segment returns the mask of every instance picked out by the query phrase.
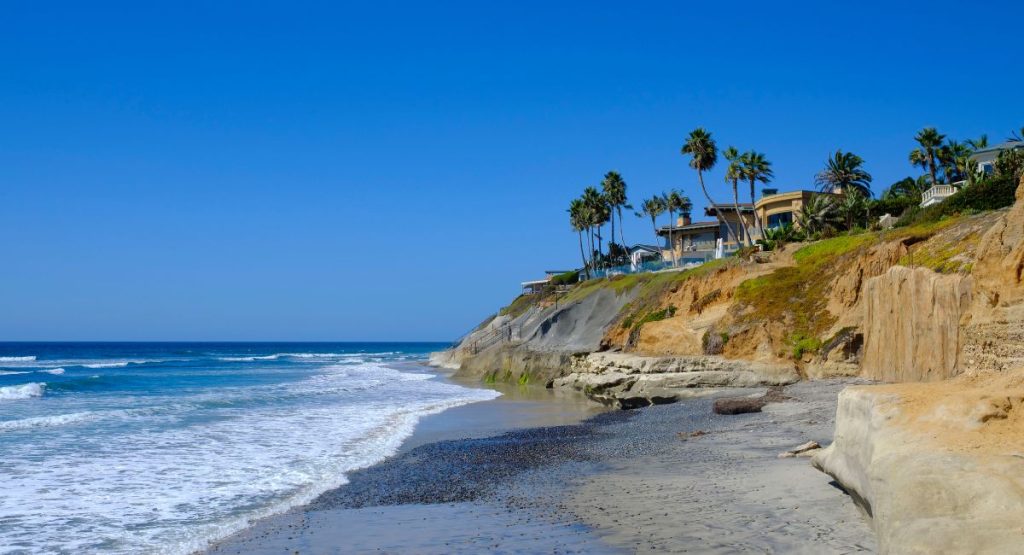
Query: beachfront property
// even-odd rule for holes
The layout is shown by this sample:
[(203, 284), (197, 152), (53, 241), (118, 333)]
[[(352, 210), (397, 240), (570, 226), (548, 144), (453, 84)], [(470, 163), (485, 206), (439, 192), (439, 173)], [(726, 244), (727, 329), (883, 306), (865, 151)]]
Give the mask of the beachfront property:
[[(724, 252), (733, 252), (745, 243), (746, 233), (751, 233), (752, 241), (758, 239), (753, 217), (754, 208), (750, 203), (739, 203), (739, 213), (733, 204), (716, 204), (704, 210), (705, 217), (714, 218), (718, 212), (724, 222), (717, 219), (693, 222), (689, 214), (678, 217), (675, 226), (663, 226), (656, 231), (665, 241), (661, 248), (663, 260), (678, 260), (680, 264), (700, 263), (722, 256)], [(739, 233), (738, 242), (733, 233)], [(732, 232), (727, 229), (727, 225), (731, 228)]]
[[(971, 161), (977, 165), (975, 170), (987, 176), (995, 174), (995, 162), (1000, 153), (1009, 150), (1024, 149), (1024, 141), (1008, 141), (1000, 144), (978, 150), (970, 156)], [(965, 180), (952, 183), (937, 183), (922, 193), (921, 207), (927, 207), (942, 202), (968, 184)]]
[(521, 282), (522, 290), (522, 295), (536, 294), (541, 293), (551, 284), (551, 280), (557, 275), (571, 272), (574, 270), (547, 270), (545, 273), (545, 278), (541, 279)]
[[(797, 215), (812, 197), (823, 195), (841, 197), (841, 192), (822, 192), (807, 190), (799, 190), (779, 193), (777, 189), (767, 188), (762, 190), (762, 196), (755, 204), (739, 203), (739, 212), (733, 204), (719, 203), (705, 209), (705, 217), (715, 217), (717, 212), (726, 223), (721, 223), (718, 219), (693, 222), (688, 214), (681, 215), (674, 226), (663, 226), (656, 231), (666, 241), (662, 246), (662, 259), (667, 260), (677, 259), (682, 263), (702, 262), (720, 257), (746, 244), (748, 233), (751, 242), (756, 243), (761, 237), (754, 218), (755, 212), (765, 228), (769, 229), (788, 224), (798, 228)], [(739, 236), (735, 238), (726, 226), (727, 225)]]

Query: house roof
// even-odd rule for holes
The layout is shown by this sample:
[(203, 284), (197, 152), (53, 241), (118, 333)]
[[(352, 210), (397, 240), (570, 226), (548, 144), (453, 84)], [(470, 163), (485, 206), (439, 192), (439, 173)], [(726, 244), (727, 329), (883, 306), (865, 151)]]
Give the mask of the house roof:
[(970, 159), (979, 162), (989, 162), (993, 160), (1003, 151), (1014, 151), (1018, 148), (1024, 148), (1024, 141), (1016, 140), (1010, 140), (991, 145), (974, 152)]
[(630, 253), (638, 251), (645, 251), (655, 253), (661, 253), (661, 248), (657, 246), (641, 244), (636, 244), (628, 249)]
[[(704, 222), (696, 222), (682, 226), (673, 226), (671, 229), (673, 233), (698, 230), (713, 229), (717, 229), (720, 224), (716, 221), (706, 221)], [(658, 235), (667, 234), (670, 230), (669, 226), (663, 226), (657, 230)]]
[[(726, 213), (736, 213), (736, 205), (725, 203), (717, 203), (705, 208), (705, 215), (710, 216), (714, 214), (712, 209)], [(740, 212), (752, 212), (754, 208), (753, 204), (749, 203), (739, 203), (738, 206)]]

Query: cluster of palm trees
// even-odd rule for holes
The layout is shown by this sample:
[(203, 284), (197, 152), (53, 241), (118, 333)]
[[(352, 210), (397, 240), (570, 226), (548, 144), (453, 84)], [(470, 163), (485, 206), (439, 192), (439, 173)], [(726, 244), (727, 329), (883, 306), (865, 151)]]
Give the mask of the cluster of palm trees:
[[(571, 201), (568, 212), (572, 229), (577, 232), (582, 262), (586, 271), (617, 261), (626, 255), (622, 215), (623, 209), (632, 209), (626, 197), (626, 184), (619, 172), (611, 171), (604, 176), (600, 189), (588, 186), (580, 197)], [(681, 149), (681, 154), (689, 157), (689, 166), (697, 172), (698, 181), (709, 207), (714, 207), (716, 218), (735, 242), (746, 241), (747, 245), (753, 245), (750, 230), (739, 229), (744, 219), (738, 218), (736, 230), (722, 217), (720, 206), (713, 201), (704, 182), (703, 175), (717, 164), (719, 154), (716, 142), (711, 133), (703, 128), (697, 128), (690, 133)], [(733, 207), (739, 216), (739, 181), (748, 183), (751, 204), (755, 201), (757, 183), (769, 183), (774, 176), (770, 162), (763, 154), (753, 150), (742, 153), (730, 146), (722, 154), (729, 164), (725, 179), (733, 187)], [(669, 241), (671, 245), (676, 212), (688, 216), (692, 208), (692, 202), (685, 194), (677, 190), (672, 191), (646, 199), (642, 202), (637, 217), (650, 217), (654, 233), (657, 237), (657, 217), (667, 212), (670, 218)], [(602, 227), (610, 222), (611, 232), (607, 255), (604, 249)], [(755, 213), (755, 226), (763, 233), (763, 224)], [(614, 244), (616, 220), (619, 228), (619, 245)], [(673, 251), (673, 265), (677, 264)]]
[[(608, 171), (601, 182), (601, 191), (592, 186), (585, 188), (581, 197), (572, 200), (568, 209), (571, 228), (578, 233), (580, 251), (584, 269), (589, 277), (591, 269), (607, 264), (607, 258), (604, 254), (602, 229), (605, 224), (611, 223), (611, 235), (609, 239), (609, 256), (614, 252), (615, 224), (617, 219), (619, 224), (620, 252), (624, 251), (625, 244), (622, 223), (622, 208), (632, 209), (627, 200), (627, 184), (617, 171)], [(588, 249), (584, 251), (584, 235), (586, 234)]]
[[(811, 197), (794, 217), (799, 232), (790, 224), (767, 231), (755, 210), (753, 224), (766, 246), (795, 238), (818, 237), (843, 229), (868, 228), (873, 207), (879, 202), (903, 199), (909, 204), (915, 196), (918, 201), (924, 190), (939, 182), (940, 175), (949, 183), (963, 180), (972, 184), (984, 178), (970, 158), (975, 152), (988, 146), (987, 136), (961, 142), (949, 139), (932, 126), (919, 131), (915, 137), (918, 146), (908, 155), (911, 164), (928, 172), (917, 179), (907, 178), (896, 183), (886, 190), (879, 201), (872, 200), (871, 175), (864, 169), (865, 161), (855, 153), (837, 150), (829, 155), (823, 170), (814, 177), (820, 192), (842, 192), (842, 196), (818, 195)], [(768, 184), (773, 178), (772, 164), (764, 155), (754, 150), (741, 152), (731, 145), (720, 153), (712, 133), (702, 127), (689, 132), (680, 151), (696, 174), (701, 190), (709, 208), (733, 242), (753, 245), (752, 234), (740, 212), (739, 186), (741, 182), (748, 185), (751, 205), (755, 202), (757, 183)], [(591, 269), (621, 262), (627, 255), (623, 230), (623, 209), (634, 209), (628, 202), (626, 183), (617, 171), (608, 171), (598, 187), (587, 187), (581, 196), (570, 203), (569, 213), (571, 228), (578, 233), (580, 252), (584, 267), (589, 277)], [(668, 241), (672, 246), (676, 213), (688, 217), (694, 203), (683, 193), (674, 189), (669, 192), (643, 199), (635, 216), (650, 219), (656, 238), (658, 231), (657, 220), (663, 214), (669, 214)], [(737, 216), (735, 229), (723, 216), (725, 205), (714, 202), (705, 184), (704, 174), (714, 168), (720, 156), (728, 163), (724, 179), (732, 188), (732, 204)], [(1024, 149), (1003, 164), (1017, 172), (1024, 171)], [(611, 231), (606, 252), (601, 229), (610, 223)], [(1022, 141), (1023, 127), (1019, 135), (1014, 133), (1008, 141)], [(616, 226), (620, 243), (615, 244)], [(675, 250), (671, 249), (676, 266)]]

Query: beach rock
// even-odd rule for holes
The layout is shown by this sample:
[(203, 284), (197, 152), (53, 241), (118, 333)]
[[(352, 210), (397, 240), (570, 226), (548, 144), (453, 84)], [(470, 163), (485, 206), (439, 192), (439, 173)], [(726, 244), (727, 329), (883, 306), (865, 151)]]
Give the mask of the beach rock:
[(674, 402), (680, 399), (711, 394), (730, 387), (753, 387), (794, 383), (798, 378), (794, 368), (705, 356), (671, 357), (647, 357), (621, 353), (593, 353), (574, 357), (569, 373), (552, 381), (552, 387), (573, 389), (582, 392), (592, 399), (607, 405), (627, 409)]
[(848, 387), (839, 396), (834, 443), (813, 455), (813, 465), (832, 476), (872, 518), (882, 553), (1019, 553), (1024, 531), (1024, 475), (1020, 470), (1024, 451), (1024, 370), (1005, 375), (964, 376), (938, 383)]
[(767, 402), (760, 398), (728, 398), (724, 399), (717, 399), (713, 405), (713, 413), (723, 415), (732, 415), (748, 413), (760, 412)]

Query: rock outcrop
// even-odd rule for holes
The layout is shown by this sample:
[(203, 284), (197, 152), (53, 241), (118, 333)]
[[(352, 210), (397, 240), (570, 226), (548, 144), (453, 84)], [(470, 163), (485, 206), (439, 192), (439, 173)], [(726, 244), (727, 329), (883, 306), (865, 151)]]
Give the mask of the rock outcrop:
[(552, 381), (552, 386), (574, 389), (599, 402), (620, 408), (633, 408), (671, 402), (684, 398), (712, 393), (728, 387), (753, 387), (791, 384), (800, 379), (793, 365), (772, 365), (705, 356), (673, 357), (649, 357), (618, 353), (595, 353), (574, 358), (570, 373)]
[(864, 284), (864, 348), (862, 360), (862, 376), (885, 382), (933, 381), (953, 377), (958, 371), (961, 342), (960, 319), (972, 301), (970, 277), (938, 274), (928, 269), (894, 266), (882, 275), (869, 279)]
[(849, 387), (840, 394), (834, 443), (814, 456), (812, 464), (834, 477), (871, 516), (882, 553), (1017, 553), (1024, 540), (1024, 478), (1021, 467), (1024, 456), (1024, 372), (1008, 376), (963, 377), (939, 383)]

